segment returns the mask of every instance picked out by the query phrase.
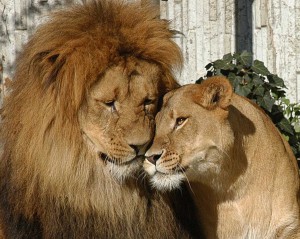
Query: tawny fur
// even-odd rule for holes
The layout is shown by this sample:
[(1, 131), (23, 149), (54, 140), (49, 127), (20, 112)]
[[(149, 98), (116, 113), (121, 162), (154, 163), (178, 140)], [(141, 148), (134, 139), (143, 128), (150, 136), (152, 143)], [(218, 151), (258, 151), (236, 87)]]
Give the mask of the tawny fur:
[[(164, 194), (151, 190), (139, 171), (139, 157), (135, 158), (135, 150), (130, 145), (146, 145), (152, 140), (154, 125), (154, 115), (159, 105), (159, 99), (163, 94), (177, 86), (171, 70), (181, 65), (181, 54), (175, 43), (171, 41), (172, 34), (166, 21), (159, 20), (153, 8), (134, 3), (101, 0), (75, 6), (50, 15), (50, 21), (39, 28), (25, 47), (17, 61), (15, 77), (2, 111), (1, 134), (2, 149), (0, 165), (0, 226), (6, 239), (28, 238), (187, 238), (196, 234), (190, 223), (192, 212), (184, 197), (185, 193)], [(101, 152), (112, 158), (112, 162), (99, 158)], [(152, 101), (146, 98), (151, 90), (156, 98)], [(114, 98), (100, 98), (107, 93), (112, 94)], [(111, 107), (108, 100), (116, 100), (116, 105)], [(101, 143), (101, 139), (105, 140), (104, 147)]]
[(151, 176), (153, 185), (159, 189), (168, 190), (181, 186), (182, 180), (186, 177), (191, 187), (198, 210), (198, 214), (205, 233), (206, 238), (235, 239), (247, 239), (300, 238), (299, 227), (299, 205), (298, 201), (299, 189), (299, 176), (296, 160), (288, 144), (265, 113), (258, 106), (246, 99), (233, 93), (229, 81), (223, 77), (214, 77), (199, 85), (188, 85), (169, 93), (165, 96), (163, 108), (158, 114), (156, 120), (157, 125), (155, 138), (152, 146), (147, 152), (148, 159), (144, 164), (146, 170)]

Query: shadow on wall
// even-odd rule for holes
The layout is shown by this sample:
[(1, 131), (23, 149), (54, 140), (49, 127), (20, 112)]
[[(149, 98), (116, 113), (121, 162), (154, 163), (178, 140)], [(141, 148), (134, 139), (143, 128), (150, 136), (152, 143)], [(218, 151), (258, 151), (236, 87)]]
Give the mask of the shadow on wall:
[(253, 53), (253, 14), (252, 7), (254, 0), (235, 0), (235, 27), (236, 33), (235, 40), (236, 48), (236, 52), (241, 52), (244, 50)]

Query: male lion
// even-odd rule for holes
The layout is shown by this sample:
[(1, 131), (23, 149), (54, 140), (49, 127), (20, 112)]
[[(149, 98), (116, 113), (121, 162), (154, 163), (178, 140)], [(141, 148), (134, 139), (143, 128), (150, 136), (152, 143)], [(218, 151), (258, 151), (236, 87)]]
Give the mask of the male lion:
[(192, 209), (179, 200), (186, 199), (180, 194), (171, 195), (159, 193), (150, 190), (142, 174), (143, 155), (154, 134), (154, 118), (162, 95), (177, 86), (172, 73), (173, 67), (181, 64), (181, 55), (179, 49), (171, 39), (172, 35), (167, 22), (158, 19), (153, 8), (134, 3), (100, 0), (80, 5), (55, 13), (49, 22), (39, 28), (27, 45), (18, 60), (13, 84), (10, 89), (10, 94), (3, 105), (1, 128), (1, 144), (3, 148), (0, 163), (0, 226), (6, 238), (47, 238), (52, 239), (69, 238), (185, 238), (195, 235), (196, 231), (188, 224)]
[(289, 146), (264, 112), (248, 100), (233, 93), (229, 81), (223, 77), (214, 77), (199, 85), (188, 85), (169, 93), (165, 97), (163, 107), (156, 119), (157, 130), (152, 147), (146, 153), (145, 169), (152, 176), (151, 180), (154, 186), (163, 190), (168, 190), (179, 187), (182, 181), (187, 177), (197, 205), (200, 220), (207, 238), (242, 239), (300, 238), (299, 229), (299, 207), (297, 199), (299, 188), (299, 179), (296, 161)]

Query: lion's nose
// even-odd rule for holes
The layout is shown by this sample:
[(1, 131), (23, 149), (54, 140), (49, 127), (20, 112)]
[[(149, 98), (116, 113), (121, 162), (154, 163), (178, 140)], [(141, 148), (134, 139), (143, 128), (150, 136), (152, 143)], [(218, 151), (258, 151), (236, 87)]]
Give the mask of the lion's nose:
[(155, 165), (156, 165), (157, 160), (158, 161), (162, 154), (154, 154), (156, 155), (152, 155), (148, 157), (146, 157), (146, 158), (149, 162)]

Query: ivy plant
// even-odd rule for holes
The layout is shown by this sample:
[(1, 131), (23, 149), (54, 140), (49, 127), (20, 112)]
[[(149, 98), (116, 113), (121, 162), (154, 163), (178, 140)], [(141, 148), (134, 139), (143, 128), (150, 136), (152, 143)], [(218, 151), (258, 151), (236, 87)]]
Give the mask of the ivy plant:
[(206, 76), (202, 77), (195, 82), (199, 83), (208, 77), (216, 75), (222, 75), (227, 77), (233, 86), (235, 93), (246, 97), (250, 99), (261, 107), (271, 119), (276, 126), (288, 141), (296, 157), (300, 160), (300, 104), (291, 104), (289, 100), (286, 97), (286, 88), (283, 79), (269, 71), (262, 61), (256, 60), (253, 61), (253, 55), (247, 51), (243, 51), (242, 53), (227, 54), (223, 56), (223, 58), (210, 63), (205, 66), (206, 70)]

